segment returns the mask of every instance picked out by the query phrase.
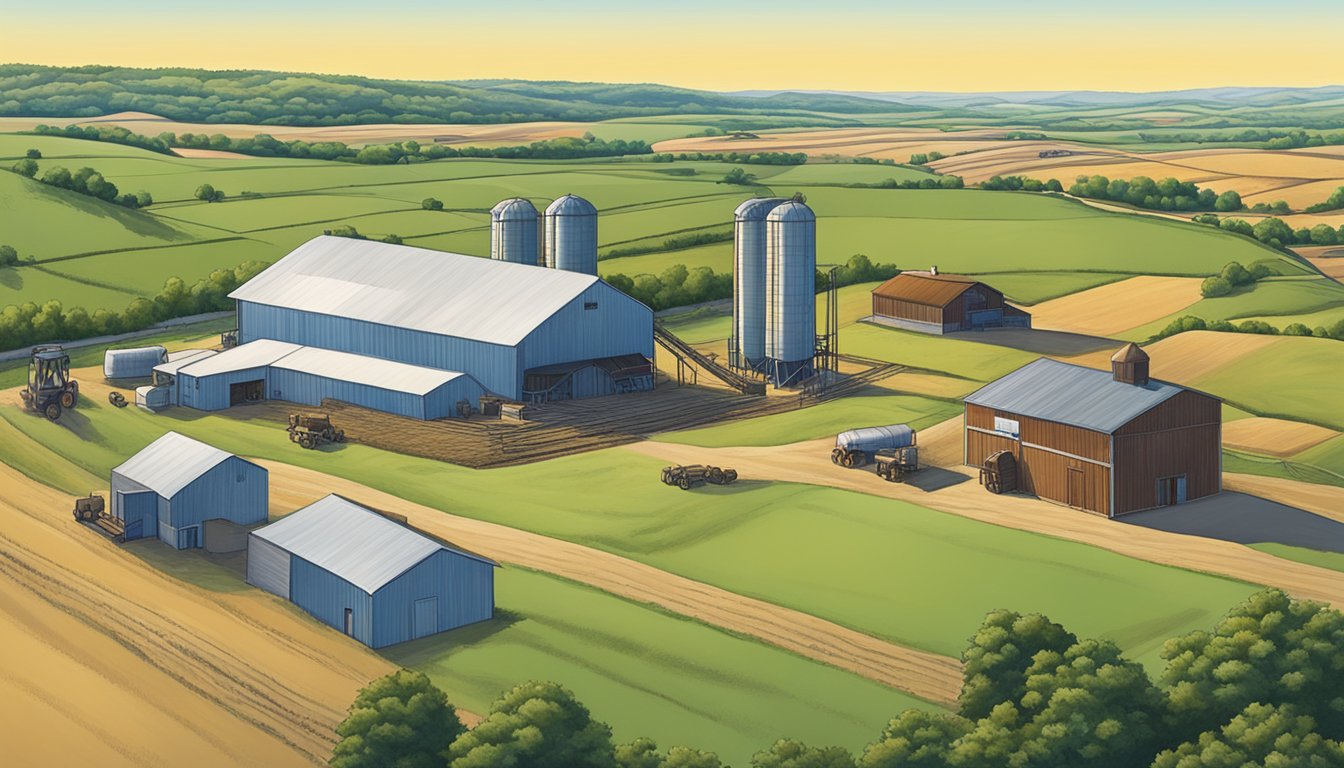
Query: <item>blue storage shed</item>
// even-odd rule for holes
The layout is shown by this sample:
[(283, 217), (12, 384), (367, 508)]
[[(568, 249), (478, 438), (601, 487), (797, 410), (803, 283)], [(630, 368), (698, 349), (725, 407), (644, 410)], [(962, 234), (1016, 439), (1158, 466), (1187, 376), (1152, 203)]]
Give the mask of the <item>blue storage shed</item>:
[(264, 468), (214, 447), (173, 432), (169, 432), (111, 471), (111, 514), (125, 525), (125, 540), (155, 537), (178, 549), (202, 547), (205, 543), (204, 524), (206, 520), (224, 519), (243, 526), (266, 521), (268, 512), (268, 471)]
[(424, 367), (368, 356), (311, 347), (267, 339), (258, 339), (196, 362), (191, 362), (169, 373), (170, 364), (157, 367), (178, 404), (211, 411), (268, 398), (310, 405), (319, 405), (328, 398), (418, 419), (437, 419), (454, 415), (459, 400), (475, 404), (486, 391), (473, 378), (459, 372)]
[(330, 495), (270, 525), (251, 532), (248, 538), (247, 579), (251, 584), (293, 602), (319, 620), (376, 649), (490, 619), (493, 615), (495, 562), (431, 538), (340, 496)]
[(535, 401), (597, 395), (652, 388), (653, 311), (593, 275), (378, 242), (323, 236), (305, 243), (229, 295), (236, 300), (240, 342), (271, 340), (362, 355), (467, 374), (489, 392), (511, 399)]

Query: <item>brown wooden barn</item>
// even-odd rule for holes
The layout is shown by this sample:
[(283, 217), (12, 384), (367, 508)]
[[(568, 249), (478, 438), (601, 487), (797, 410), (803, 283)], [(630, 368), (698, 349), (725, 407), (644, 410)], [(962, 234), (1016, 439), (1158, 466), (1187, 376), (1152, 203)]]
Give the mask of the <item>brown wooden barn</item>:
[(1113, 356), (1111, 373), (1043, 358), (991, 383), (965, 398), (965, 463), (977, 467), (998, 450), (1012, 452), (1017, 462), (1017, 490), (1087, 511), (1110, 516), (1180, 503), (1221, 492), (1221, 401), (1216, 397), (1149, 378), (1149, 357), (1138, 346), (1129, 344)]
[(1001, 292), (970, 277), (940, 273), (935, 267), (926, 272), (916, 271), (905, 272), (886, 281), (872, 291), (872, 321), (909, 330), (937, 334), (991, 327), (1030, 327), (1030, 314), (1008, 304)]

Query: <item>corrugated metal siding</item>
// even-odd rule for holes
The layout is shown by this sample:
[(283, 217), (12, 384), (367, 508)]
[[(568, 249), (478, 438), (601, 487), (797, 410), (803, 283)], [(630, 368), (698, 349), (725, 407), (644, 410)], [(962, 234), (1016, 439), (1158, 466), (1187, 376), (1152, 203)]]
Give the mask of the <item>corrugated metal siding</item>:
[(573, 373), (572, 398), (581, 398), (603, 396), (615, 394), (615, 386), (611, 378), (606, 372), (595, 366), (587, 366)]
[(180, 404), (201, 410), (212, 411), (230, 408), (230, 388), (232, 384), (255, 381), (267, 381), (269, 368), (261, 367), (221, 373), (202, 377), (197, 377), (184, 373), (179, 374), (177, 386)]
[(225, 519), (241, 525), (249, 525), (267, 520), (268, 502), (268, 473), (266, 469), (236, 457), (232, 457), (202, 475), (170, 499), (168, 524), (177, 528), (200, 524), (207, 519)]
[(157, 533), (158, 523), (158, 496), (152, 491), (146, 490), (132, 491), (122, 490), (113, 492), (113, 514), (115, 518), (121, 520), (125, 527), (126, 540), (155, 537)]
[(260, 339), (277, 339), (293, 343), (379, 357), (411, 364), (463, 372), (474, 378), (489, 391), (511, 398), (521, 398), (521, 374), (517, 348), (371, 323), (240, 301), (238, 307), (240, 342), (245, 343)]
[[(594, 284), (558, 311), (525, 338), (520, 345), (520, 367), (524, 369), (632, 354), (653, 358), (653, 313), (651, 309), (604, 283)], [(596, 303), (595, 309), (584, 309), (585, 305)]]
[(347, 607), (353, 610), (353, 637), (367, 645), (373, 646), (373, 622), (372, 599), (369, 594), (345, 580), (296, 556), (292, 556), (290, 568), (290, 600), (321, 621), (343, 632), (344, 628), (344, 611)]
[(247, 582), (262, 589), (285, 599), (290, 599), (290, 581), (291, 555), (282, 549), (249, 533), (247, 545)]
[(429, 597), (438, 597), (438, 631), (445, 631), (469, 624), (490, 619), (494, 615), (493, 566), (448, 550), (441, 550), (386, 585), (374, 594), (373, 647), (378, 648), (412, 640), (414, 602)]
[(437, 418), (446, 414), (426, 415), (425, 401), (422, 396), (338, 380), (296, 371), (277, 369), (272, 368), (270, 372), (267, 391), (269, 398), (310, 405), (321, 405), (323, 398), (330, 398), (377, 410), (418, 419)]

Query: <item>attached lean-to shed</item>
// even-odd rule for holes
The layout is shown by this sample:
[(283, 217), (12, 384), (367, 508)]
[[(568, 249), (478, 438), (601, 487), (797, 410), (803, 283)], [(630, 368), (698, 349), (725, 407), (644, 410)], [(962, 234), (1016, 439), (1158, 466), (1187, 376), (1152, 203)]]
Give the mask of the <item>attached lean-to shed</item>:
[(208, 520), (226, 520), (239, 525), (250, 525), (265, 521), (268, 513), (268, 473), (265, 468), (209, 445), (174, 432), (168, 432), (111, 471), (111, 514), (125, 525), (125, 540), (156, 537), (177, 549), (197, 548), (205, 545), (204, 523)]
[(247, 579), (251, 584), (295, 603), (319, 620), (376, 649), (492, 618), (494, 603), (494, 569), (497, 563), (427, 536), (381, 514), (336, 495), (329, 495), (274, 523), (249, 533)]

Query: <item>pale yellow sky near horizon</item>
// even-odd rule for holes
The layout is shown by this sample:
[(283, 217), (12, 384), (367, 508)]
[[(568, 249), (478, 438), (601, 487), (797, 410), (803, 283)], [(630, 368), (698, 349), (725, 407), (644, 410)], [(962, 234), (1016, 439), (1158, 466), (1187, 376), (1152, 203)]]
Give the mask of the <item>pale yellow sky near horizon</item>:
[(511, 78), (649, 82), (715, 90), (804, 88), (846, 90), (1156, 90), (1233, 85), (1305, 86), (1344, 82), (1344, 60), (1303, 34), (1302, 20), (1270, 16), (1251, 26), (1241, 18), (1209, 18), (1168, 25), (1154, 24), (1151, 16), (1080, 27), (1080, 19), (1023, 14), (949, 28), (896, 23), (884, 17), (869, 24), (856, 23), (852, 13), (789, 12), (777, 18), (726, 11), (708, 20), (665, 19), (636, 25), (626, 18), (547, 19), (544, 13), (515, 20), (477, 15), (417, 20), (393, 13), (354, 18), (344, 13), (294, 15), (282, 5), (272, 12), (158, 14), (152, 18), (117, 13), (105, 7), (78, 14), (83, 23), (74, 24), (54, 11), (21, 10), (23, 35), (8, 35), (0, 49), (0, 61), (40, 64), (102, 64), (300, 71), (411, 79)]

